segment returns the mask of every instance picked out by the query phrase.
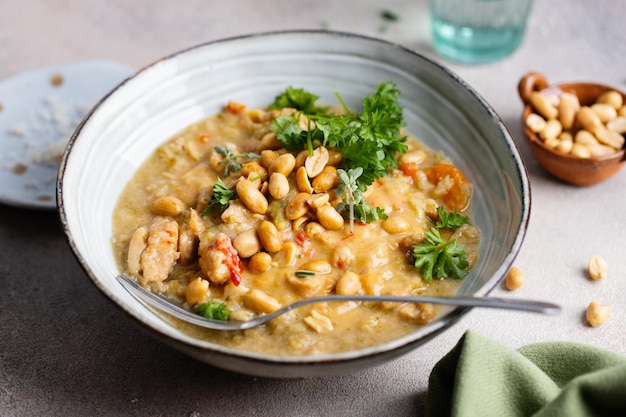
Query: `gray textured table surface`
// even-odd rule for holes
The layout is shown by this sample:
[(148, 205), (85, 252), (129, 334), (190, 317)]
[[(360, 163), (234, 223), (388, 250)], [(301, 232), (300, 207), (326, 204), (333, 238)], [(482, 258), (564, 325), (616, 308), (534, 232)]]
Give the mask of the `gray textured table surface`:
[[(479, 91), (498, 112), (518, 142), (531, 178), (533, 204), (527, 236), (516, 263), (526, 274), (527, 284), (513, 294), (497, 288), (493, 295), (548, 299), (563, 304), (564, 312), (559, 318), (500, 311), (474, 310), (451, 329), (428, 344), (391, 363), (352, 375), (324, 379), (270, 380), (232, 374), (203, 365), (155, 341), (137, 329), (90, 284), (68, 248), (54, 212), (31, 211), (0, 205), (0, 416), (60, 415), (277, 416), (356, 415), (361, 416), (422, 416), (428, 376), (436, 361), (452, 348), (467, 328), (512, 347), (543, 341), (564, 340), (586, 343), (626, 354), (626, 266), (623, 247), (626, 236), (626, 171), (599, 185), (585, 188), (570, 187), (551, 178), (535, 164), (521, 138), (520, 114), (522, 106), (516, 92), (517, 81), (528, 70), (542, 71), (552, 82), (595, 80), (626, 89), (626, 34), (626, 1), (537, 0), (532, 10), (525, 42), (513, 56), (490, 65), (460, 66), (441, 60)], [(98, 57), (139, 67), (174, 51), (203, 42), (229, 36), (267, 30), (326, 27), (382, 37), (400, 43), (439, 60), (431, 49), (426, 0), (387, 1), (383, 7), (400, 15), (398, 23), (381, 19), (382, 2), (326, 0), (311, 2), (238, 0), (229, 2), (200, 0), (158, 1), (0, 0), (0, 79), (32, 68)], [(608, 322), (596, 329), (584, 325), (584, 309), (591, 299), (613, 306)], [(591, 283), (583, 274), (588, 259), (594, 252), (603, 255), (611, 268), (608, 279)]]

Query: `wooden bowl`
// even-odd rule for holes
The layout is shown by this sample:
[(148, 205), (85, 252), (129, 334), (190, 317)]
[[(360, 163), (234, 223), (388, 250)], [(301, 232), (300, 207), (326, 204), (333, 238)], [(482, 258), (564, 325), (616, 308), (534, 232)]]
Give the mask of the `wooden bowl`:
[(602, 93), (612, 90), (620, 92), (626, 104), (626, 94), (618, 89), (603, 84), (580, 82), (559, 84), (550, 86), (542, 74), (535, 72), (529, 72), (522, 77), (518, 85), (518, 93), (525, 106), (522, 116), (522, 124), (525, 130), (525, 138), (534, 156), (543, 168), (556, 177), (568, 183), (581, 186), (592, 185), (608, 179), (620, 170), (626, 161), (626, 154), (624, 148), (612, 154), (598, 157), (582, 158), (562, 153), (545, 147), (542, 140), (532, 131), (527, 127), (525, 121), (527, 117), (533, 110), (530, 104), (530, 98), (533, 92), (538, 91), (550, 95), (559, 95), (565, 92), (576, 94), (582, 106), (593, 104)]

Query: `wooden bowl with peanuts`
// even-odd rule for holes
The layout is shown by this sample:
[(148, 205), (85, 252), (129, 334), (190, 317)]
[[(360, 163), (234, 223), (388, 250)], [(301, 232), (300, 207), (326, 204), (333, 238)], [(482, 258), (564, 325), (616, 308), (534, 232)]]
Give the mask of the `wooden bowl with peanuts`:
[(534, 156), (543, 168), (556, 177), (568, 183), (583, 186), (596, 184), (607, 179), (619, 171), (626, 161), (625, 145), (626, 123), (626, 94), (612, 87), (603, 84), (580, 82), (550, 85), (542, 74), (535, 72), (529, 72), (522, 77), (518, 85), (518, 92), (525, 106), (522, 117), (526, 140)]

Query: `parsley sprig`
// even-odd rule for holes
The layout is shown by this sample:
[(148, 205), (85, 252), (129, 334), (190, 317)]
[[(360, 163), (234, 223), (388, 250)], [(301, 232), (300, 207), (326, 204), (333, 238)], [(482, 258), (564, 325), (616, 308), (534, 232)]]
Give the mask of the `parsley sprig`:
[(242, 166), (238, 159), (245, 159), (258, 158), (259, 156), (258, 154), (251, 152), (240, 154), (235, 154), (233, 150), (226, 146), (214, 146), (215, 151), (224, 156), (224, 160), (226, 163), (224, 170), (224, 176), (229, 176), (231, 172), (238, 171), (240, 170)]
[[(305, 91), (298, 90), (303, 97), (298, 100), (289, 101), (289, 105), (300, 111), (295, 114), (278, 116), (269, 127), (288, 150), (297, 151), (311, 148), (311, 144), (317, 142), (323, 146), (339, 150), (344, 158), (344, 165), (347, 170), (360, 167), (363, 171), (358, 180), (359, 186), (368, 186), (381, 177), (387, 175), (389, 169), (397, 166), (396, 154), (407, 152), (406, 137), (402, 135), (400, 129), (404, 124), (401, 107), (398, 102), (399, 92), (393, 82), (389, 81), (379, 85), (374, 93), (363, 99), (363, 109), (361, 113), (333, 114), (325, 114), (312, 104), (318, 97)], [(303, 113), (311, 123), (308, 129), (302, 129), (299, 124)], [(284, 93), (270, 106), (277, 108), (288, 103), (283, 99)], [(342, 106), (346, 107), (341, 97), (337, 95)]]
[[(377, 207), (372, 208), (365, 202), (363, 194), (367, 187), (362, 184), (359, 184), (358, 179), (363, 174), (363, 170), (360, 166), (346, 171), (342, 169), (337, 169), (337, 174), (342, 182), (337, 188), (336, 192), (337, 198), (342, 198), (342, 202), (337, 207), (338, 211), (347, 215), (350, 222), (350, 232), (352, 232), (355, 219), (363, 223), (369, 223), (375, 220), (387, 219), (388, 217), (381, 208)], [(347, 213), (345, 209), (347, 206)]]
[(437, 211), (439, 218), (435, 226), (439, 229), (444, 228), (448, 228), (455, 229), (463, 225), (469, 223), (469, 218), (458, 213), (455, 207), (453, 212), (448, 213), (443, 206), (437, 207)]
[(321, 115), (326, 113), (329, 107), (316, 105), (316, 101), (320, 98), (319, 97), (303, 89), (289, 86), (285, 91), (276, 97), (274, 102), (268, 107), (271, 109), (293, 108), (301, 111), (304, 113), (311, 115)]
[(450, 213), (446, 212), (445, 208), (441, 206), (437, 208), (439, 219), (431, 229), (425, 232), (424, 241), (414, 246), (413, 250), (414, 264), (420, 271), (425, 280), (431, 281), (435, 278), (442, 279), (448, 278), (461, 279), (467, 275), (469, 265), (467, 252), (465, 250), (465, 245), (459, 245), (455, 239), (448, 241), (443, 238), (440, 233), (440, 229), (446, 228), (455, 229), (469, 223), (468, 217), (460, 215), (456, 210)]
[(228, 207), (230, 201), (237, 198), (237, 194), (235, 190), (229, 189), (219, 176), (216, 182), (213, 187), (213, 193), (211, 198), (208, 203), (209, 207), (210, 208), (218, 206), (222, 211)]

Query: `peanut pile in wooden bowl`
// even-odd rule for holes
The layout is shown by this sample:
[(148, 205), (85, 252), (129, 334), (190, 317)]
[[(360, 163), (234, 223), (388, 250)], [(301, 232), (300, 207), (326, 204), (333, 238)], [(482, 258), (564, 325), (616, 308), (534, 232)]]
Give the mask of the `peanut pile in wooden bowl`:
[(591, 185), (602, 181), (610, 177), (620, 170), (626, 160), (624, 148), (626, 128), (626, 94), (612, 87), (595, 83), (566, 83), (550, 86), (542, 74), (531, 72), (523, 76), (518, 85), (519, 94), (525, 105), (522, 120), (525, 130), (525, 136), (533, 154), (542, 167), (559, 179), (575, 185)]

